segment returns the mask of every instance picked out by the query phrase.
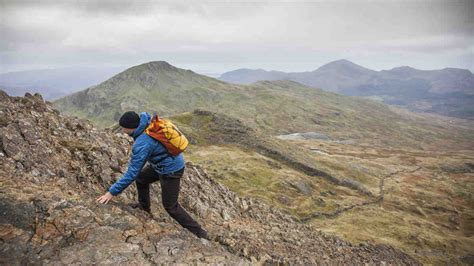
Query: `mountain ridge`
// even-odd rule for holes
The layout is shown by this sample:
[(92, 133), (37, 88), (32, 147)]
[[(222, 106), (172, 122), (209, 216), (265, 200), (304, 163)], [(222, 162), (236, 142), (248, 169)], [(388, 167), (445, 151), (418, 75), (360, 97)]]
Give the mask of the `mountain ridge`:
[(250, 84), (260, 80), (275, 80), (286, 79), (293, 80), (308, 86), (322, 89), (350, 96), (375, 97), (389, 104), (404, 106), (414, 111), (425, 112), (432, 112), (444, 115), (470, 119), (474, 119), (474, 75), (470, 70), (454, 68), (446, 68), (438, 70), (420, 70), (407, 66), (396, 67), (388, 70), (375, 71), (356, 64), (345, 59), (341, 59), (324, 65), (312, 71), (306, 72), (285, 72), (260, 70), (256, 73), (251, 70), (232, 72), (227, 72), (221, 75), (220, 79), (226, 81), (238, 84)]

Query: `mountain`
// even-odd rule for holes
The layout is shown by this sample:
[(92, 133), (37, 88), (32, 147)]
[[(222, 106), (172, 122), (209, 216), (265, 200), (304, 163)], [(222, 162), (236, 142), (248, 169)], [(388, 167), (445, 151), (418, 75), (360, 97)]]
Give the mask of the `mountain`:
[(377, 72), (363, 67), (344, 59), (326, 64), (315, 70), (310, 72), (300, 72), (288, 73), (277, 71), (266, 71), (261, 69), (257, 70), (246, 69), (245, 71), (240, 71), (238, 70), (225, 73), (221, 75), (220, 80), (241, 84), (250, 84), (262, 80), (291, 80), (310, 86), (321, 88), (330, 91), (337, 92), (341, 89), (356, 84), (363, 84), (372, 78)]
[[(227, 88), (224, 82), (202, 75), (197, 74), (190, 70), (179, 69), (163, 61), (158, 61), (132, 67), (97, 85), (58, 100), (54, 104), (62, 111), (84, 117), (88, 117), (102, 125), (106, 125), (114, 122), (124, 110), (140, 109), (167, 115), (186, 110), (191, 106), (203, 103), (211, 104), (219, 91), (231, 91), (231, 88)], [(183, 95), (189, 95), (185, 99)]]
[[(61, 112), (89, 119), (101, 126), (109, 126), (115, 123), (123, 112), (129, 110), (141, 110), (166, 116), (198, 109), (202, 109), (227, 114), (242, 121), (252, 127), (273, 135), (293, 133), (305, 130), (321, 132), (341, 139), (366, 137), (370, 139), (391, 143), (420, 146), (422, 138), (431, 144), (433, 133), (414, 132), (419, 128), (411, 119), (405, 119), (383, 104), (369, 100), (351, 97), (308, 87), (292, 81), (258, 82), (248, 86), (231, 84), (212, 78), (194, 73), (193, 71), (177, 68), (163, 61), (157, 61), (136, 66), (122, 72), (98, 85), (57, 100), (54, 104)], [(400, 126), (396, 123), (388, 125), (384, 122), (388, 120), (397, 121), (411, 129), (400, 132)], [(379, 139), (380, 134), (391, 135), (402, 134), (392, 139)], [(340, 131), (341, 128), (360, 129), (356, 134), (353, 130)], [(413, 139), (412, 135), (418, 135), (418, 141)]]
[(0, 74), (0, 85), (9, 95), (16, 96), (21, 96), (28, 92), (33, 93), (39, 92), (48, 100), (54, 100), (80, 90), (99, 83), (123, 70), (123, 68), (117, 67), (72, 67), (68, 68), (36, 70), (13, 72)]
[(340, 92), (343, 88), (357, 86), (364, 84), (372, 79), (376, 72), (353, 63), (347, 60), (338, 60), (325, 65), (312, 72), (294, 73), (290, 73), (290, 79), (312, 87), (323, 88), (335, 92)]
[(360, 96), (382, 100), (386, 103), (405, 106), (415, 111), (432, 112), (449, 116), (472, 119), (474, 118), (474, 76), (469, 70), (452, 68), (447, 68), (440, 70), (418, 70), (407, 66), (394, 68), (390, 70), (375, 71), (363, 67), (346, 60), (339, 60), (327, 64), (311, 72), (290, 73), (260, 70), (233, 71), (225, 73), (220, 77), (221, 80), (239, 84), (249, 84), (261, 80), (292, 80), (313, 87), (320, 88), (330, 91), (352, 96)]
[[(191, 145), (186, 152), (186, 159), (203, 166), (211, 179), (219, 181), (241, 197), (252, 197), (290, 215), (295, 219), (347, 240), (353, 244), (368, 243), (382, 243), (395, 246), (424, 263), (431, 264), (453, 261), (460, 262), (470, 255), (471, 218), (469, 193), (473, 185), (469, 177), (472, 171), (474, 125), (472, 121), (435, 115), (409, 112), (405, 109), (358, 97), (347, 96), (312, 88), (290, 80), (262, 81), (249, 85), (231, 84), (175, 67), (161, 60), (135, 66), (98, 85), (58, 100), (54, 104), (63, 113), (90, 119), (94, 124), (102, 127), (116, 125), (117, 118), (126, 110), (154, 112), (171, 119), (189, 137)], [(429, 256), (431, 250), (438, 250), (447, 256), (441, 258)]]
[(467, 69), (447, 68), (440, 70), (419, 70), (406, 66), (390, 69), (392, 70), (383, 70), (379, 72), (386, 78), (410, 80), (415, 78), (424, 79), (430, 81), (431, 88), (430, 93), (440, 94), (453, 93), (458, 92), (468, 94), (474, 94), (473, 88), (474, 80), (473, 74)]
[[(152, 197), (152, 215), (127, 206), (136, 200), (133, 185), (105, 206), (94, 201), (126, 170), (127, 156), (130, 152), (130, 140), (125, 135), (96, 129), (89, 121), (71, 117), (62, 117), (49, 103), (45, 103), (39, 94), (22, 97), (10, 97), (0, 90), (0, 108), (5, 115), (1, 116), (0, 125), (1, 151), (0, 162), (2, 192), (0, 196), (0, 229), (2, 244), (0, 260), (1, 264), (107, 264), (112, 263), (139, 264), (276, 264), (381, 263), (387, 261), (399, 264), (420, 264), (417, 260), (403, 252), (388, 245), (366, 243), (355, 245), (320, 230), (266, 204), (255, 198), (239, 196), (217, 181), (209, 177), (204, 168), (192, 163), (187, 163), (185, 175), (182, 182), (180, 203), (211, 233), (212, 241), (202, 242), (173, 221), (161, 206), (158, 197)], [(151, 187), (152, 195), (160, 193), (158, 187)]]

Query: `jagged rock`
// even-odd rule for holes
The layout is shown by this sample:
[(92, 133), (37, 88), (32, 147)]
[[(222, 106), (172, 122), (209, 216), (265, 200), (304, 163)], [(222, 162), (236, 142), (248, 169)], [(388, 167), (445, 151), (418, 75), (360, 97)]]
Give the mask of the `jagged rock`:
[(311, 195), (312, 194), (312, 190), (310, 186), (305, 182), (301, 180), (297, 180), (299, 181), (291, 182), (290, 183), (291, 185), (297, 189), (303, 194), (307, 196)]
[(327, 191), (321, 191), (320, 194), (322, 196), (326, 196), (326, 197), (331, 195), (333, 196), (337, 194), (333, 191), (329, 191), (331, 190)]
[(221, 214), (223, 219), (225, 220), (223, 221), (227, 221), (231, 219), (230, 215), (229, 215), (225, 209), (223, 210), (222, 210)]
[(284, 195), (278, 195), (277, 200), (278, 198), (278, 201), (286, 205), (289, 205), (291, 202), (291, 200), (287, 197)]
[(0, 101), (4, 102), (9, 101), (10, 97), (7, 93), (2, 90), (0, 90)]
[(247, 211), (249, 207), (248, 208), (247, 201), (243, 200), (241, 200), (241, 204), (240, 207), (242, 210), (243, 211)]
[[(104, 193), (126, 168), (132, 140), (123, 134), (95, 129), (90, 122), (72, 117), (63, 117), (39, 96), (9, 97), (0, 91), (0, 108), (2, 115), (0, 122), (1, 151), (0, 156), (0, 264), (137, 264), (141, 265), (158, 264), (218, 264), (247, 265), (252, 263), (297, 264), (374, 264), (389, 261), (394, 264), (418, 264), (415, 260), (404, 253), (388, 246), (378, 245), (354, 246), (335, 237), (328, 236), (309, 225), (298, 223), (295, 218), (257, 200), (246, 197), (239, 197), (229, 189), (208, 176), (200, 166), (188, 162), (182, 181), (180, 203), (217, 240), (203, 243), (169, 217), (161, 205), (159, 185), (153, 184), (151, 188), (153, 218), (141, 210), (129, 208), (128, 203), (136, 202), (136, 191), (134, 184), (106, 205), (98, 204), (95, 199)], [(229, 129), (241, 125), (228, 122)], [(311, 192), (303, 185), (301, 190)]]

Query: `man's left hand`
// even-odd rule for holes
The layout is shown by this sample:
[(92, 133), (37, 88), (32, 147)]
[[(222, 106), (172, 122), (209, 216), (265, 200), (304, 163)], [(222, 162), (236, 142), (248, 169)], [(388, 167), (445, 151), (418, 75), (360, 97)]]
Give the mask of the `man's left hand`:
[(109, 192), (107, 192), (107, 193), (103, 195), (96, 199), (98, 200), (95, 201), (99, 201), (97, 202), (102, 203), (107, 204), (114, 196)]

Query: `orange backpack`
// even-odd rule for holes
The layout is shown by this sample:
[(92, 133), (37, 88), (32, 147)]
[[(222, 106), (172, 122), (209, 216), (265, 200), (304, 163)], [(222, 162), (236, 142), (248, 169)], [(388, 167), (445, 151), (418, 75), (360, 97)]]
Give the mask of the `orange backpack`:
[(178, 155), (186, 149), (188, 145), (188, 141), (186, 137), (182, 133), (171, 121), (164, 119), (160, 119), (155, 113), (148, 126), (145, 130), (145, 133), (162, 143), (171, 155), (175, 156)]

